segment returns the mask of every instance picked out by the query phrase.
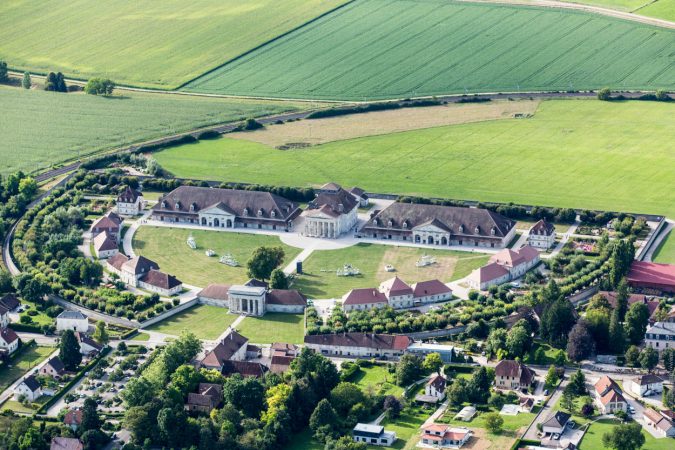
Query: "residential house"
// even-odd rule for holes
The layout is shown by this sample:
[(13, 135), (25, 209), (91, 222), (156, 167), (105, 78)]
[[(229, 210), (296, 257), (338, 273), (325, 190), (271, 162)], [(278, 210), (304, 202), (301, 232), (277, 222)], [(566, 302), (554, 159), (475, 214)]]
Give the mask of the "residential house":
[(328, 183), (317, 190), (317, 197), (308, 204), (308, 208), (304, 215), (305, 221), (303, 235), (311, 237), (328, 238), (337, 238), (353, 229), (357, 222), (359, 202), (355, 196), (335, 183)]
[(89, 330), (89, 322), (87, 316), (78, 310), (65, 310), (58, 315), (56, 321), (56, 329), (58, 332), (62, 332), (66, 330), (70, 330), (85, 333)]
[(113, 256), (118, 253), (118, 242), (106, 231), (97, 234), (94, 238), (93, 245), (96, 255), (95, 256), (99, 259), (106, 259)]
[(37, 380), (33, 375), (29, 375), (22, 380), (14, 389), (14, 399), (17, 400), (24, 398), (31, 402), (33, 402), (43, 395), (43, 393), (40, 384)]
[(137, 256), (132, 259), (121, 253), (118, 253), (107, 260), (106, 265), (108, 270), (118, 275), (123, 282), (134, 287), (139, 287), (139, 280), (143, 279), (151, 270), (159, 270), (158, 264), (142, 256)]
[(297, 356), (299, 352), (299, 348), (295, 344), (281, 343), (272, 343), (270, 350), (270, 354), (271, 358), (270, 363), (270, 371), (277, 374), (285, 372), (290, 368), (290, 364)]
[(230, 330), (226, 337), (223, 339), (199, 361), (199, 366), (208, 369), (214, 369), (222, 372), (225, 362), (230, 360), (237, 361), (244, 361), (246, 358), (246, 352), (248, 343), (248, 339), (243, 336), (234, 330)]
[(184, 408), (190, 412), (210, 413), (215, 408), (221, 404), (223, 400), (223, 388), (222, 384), (206, 383), (199, 383), (196, 393), (189, 393)]
[(180, 293), (183, 287), (182, 282), (172, 275), (167, 274), (158, 270), (150, 269), (147, 273), (138, 280), (138, 287), (158, 294), (165, 297), (169, 297)]
[(600, 411), (604, 414), (612, 414), (618, 411), (626, 412), (628, 408), (628, 404), (623, 395), (621, 389), (613, 379), (607, 376), (603, 376), (594, 384), (596, 401)]
[(441, 374), (436, 374), (429, 379), (425, 386), (425, 395), (437, 398), (439, 400), (445, 399), (445, 393), (447, 384), (447, 380)]
[(435, 246), (460, 246), (498, 248), (504, 248), (515, 235), (515, 222), (487, 209), (394, 202), (386, 208), (373, 214), (370, 219), (358, 232), (359, 237), (390, 240), (399, 240)]
[(485, 290), (493, 285), (497, 285), (520, 278), (529, 270), (536, 266), (540, 261), (539, 252), (534, 247), (527, 245), (517, 250), (505, 249), (491, 256), (487, 265), (474, 270), (467, 278), (468, 284), (472, 289), (481, 290)]
[(413, 341), (410, 337), (401, 335), (392, 335), (369, 333), (363, 333), (353, 332), (351, 333), (316, 335), (308, 335), (304, 337), (305, 346), (327, 356), (340, 356), (391, 359), (396, 359), (404, 354), (405, 351)]
[(387, 446), (391, 446), (397, 440), (396, 433), (392, 431), (385, 430), (383, 426), (370, 424), (359, 423), (352, 429), (352, 437), (355, 442), (362, 442), (370, 445)]
[(572, 415), (561, 411), (556, 411), (546, 420), (542, 424), (542, 432), (545, 434), (551, 434), (551, 435), (563, 433)]
[(648, 427), (656, 434), (661, 437), (675, 437), (675, 426), (674, 413), (671, 411), (656, 411), (650, 408), (645, 408), (643, 414), (643, 419), (647, 427)]
[(75, 438), (59, 437), (53, 437), (50, 446), (50, 450), (83, 450), (84, 448), (83, 444), (79, 440)]
[(533, 398), (531, 397), (521, 397), (519, 401), (519, 406), (520, 412), (527, 413), (531, 412), (533, 407), (535, 403)]
[(15, 352), (18, 348), (19, 343), (20, 339), (13, 329), (6, 327), (0, 329), (0, 353), (6, 355), (10, 355)]
[(6, 307), (0, 304), (0, 328), (4, 328), (8, 326), (10, 322), (9, 311)]
[[(642, 294), (630, 293), (628, 300), (628, 307), (636, 303), (641, 303), (647, 306), (649, 313), (650, 323), (652, 324), (656, 322), (654, 316), (659, 306), (659, 299)], [(617, 292), (613, 291), (600, 291), (598, 294), (603, 296), (613, 308), (617, 308)]]
[(532, 386), (536, 382), (534, 370), (533, 371), (519, 361), (511, 360), (502, 360), (495, 366), (495, 387), (502, 389), (518, 390)]
[(38, 371), (39, 374), (43, 376), (47, 376), (51, 377), (55, 379), (59, 379), (66, 374), (65, 366), (61, 360), (58, 356), (54, 356), (45, 363)]
[(467, 428), (461, 427), (452, 427), (448, 425), (432, 423), (428, 425), (423, 426), (420, 441), (417, 446), (423, 447), (446, 448), (458, 449), (468, 442), (472, 435), (472, 431)]
[(127, 216), (134, 216), (142, 213), (144, 206), (144, 200), (141, 192), (128, 186), (118, 196), (116, 200), (116, 209), (119, 214)]
[(650, 374), (645, 374), (629, 380), (625, 383), (625, 387), (637, 396), (643, 397), (655, 395), (659, 395), (660, 396), (663, 391), (663, 386), (664, 380), (656, 375)]
[(287, 231), (293, 229), (293, 222), (302, 212), (296, 203), (269, 192), (211, 188), (188, 186), (181, 186), (168, 194), (159, 198), (158, 203), (152, 209), (152, 219), (164, 222), (195, 224), (208, 227), (229, 229), (240, 228), (248, 228)]
[(645, 334), (645, 346), (650, 347), (660, 352), (667, 348), (675, 348), (675, 323), (671, 322), (657, 322), (647, 328)]
[(354, 289), (344, 295), (342, 305), (345, 312), (357, 310), (365, 310), (390, 306), (395, 309), (408, 308), (417, 305), (448, 300), (452, 299), (452, 290), (446, 285), (437, 279), (420, 282), (411, 286), (396, 276), (381, 283), (378, 289), (370, 288), (360, 288)]
[(261, 363), (257, 362), (249, 361), (228, 360), (224, 362), (220, 373), (226, 378), (233, 375), (238, 374), (244, 377), (251, 377), (260, 378), (264, 377), (269, 370), (268, 367)]
[(75, 335), (78, 342), (80, 346), (80, 353), (86, 356), (90, 356), (94, 355), (98, 353), (103, 349), (103, 345), (100, 344), (86, 334), (80, 332), (76, 332)]
[(542, 219), (537, 222), (529, 229), (528, 238), (528, 244), (533, 247), (543, 249), (548, 249), (554, 246), (556, 237), (554, 225), (548, 222), (544, 219)]
[(10, 312), (16, 310), (20, 306), (20, 302), (18, 296), (13, 293), (9, 293), (0, 298), (0, 306), (2, 306)]
[(65, 425), (72, 429), (73, 431), (77, 431), (77, 430), (82, 423), (83, 413), (82, 409), (71, 409), (66, 412), (63, 420)]
[(111, 211), (105, 215), (94, 221), (90, 228), (91, 236), (95, 238), (97, 236), (101, 233), (106, 233), (117, 243), (119, 243), (120, 239), (122, 223), (123, 222), (122, 217)]
[(369, 206), (369, 198), (365, 191), (362, 189), (358, 187), (354, 187), (350, 189), (349, 190), (349, 194), (350, 193), (355, 197), (359, 204), (359, 207), (365, 208), (365, 207)]

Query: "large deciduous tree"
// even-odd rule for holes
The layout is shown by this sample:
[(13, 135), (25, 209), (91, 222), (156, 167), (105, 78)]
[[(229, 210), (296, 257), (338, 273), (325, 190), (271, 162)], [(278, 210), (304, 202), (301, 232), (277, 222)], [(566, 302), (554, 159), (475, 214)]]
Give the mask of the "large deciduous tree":
[(634, 345), (638, 345), (643, 341), (649, 318), (649, 311), (647, 306), (643, 303), (635, 303), (630, 306), (625, 318), (625, 331), (630, 343)]
[(248, 274), (250, 277), (262, 280), (266, 280), (270, 278), (272, 271), (282, 263), (285, 255), (283, 248), (279, 247), (269, 247), (263, 246), (256, 249), (247, 263)]
[(604, 447), (616, 450), (637, 450), (643, 446), (646, 440), (639, 423), (634, 422), (632, 423), (619, 425), (613, 428), (610, 432), (603, 434), (602, 440)]
[(585, 321), (580, 319), (574, 326), (570, 332), (568, 338), (567, 349), (567, 353), (570, 360), (577, 362), (587, 358), (595, 352), (595, 344), (593, 338)]

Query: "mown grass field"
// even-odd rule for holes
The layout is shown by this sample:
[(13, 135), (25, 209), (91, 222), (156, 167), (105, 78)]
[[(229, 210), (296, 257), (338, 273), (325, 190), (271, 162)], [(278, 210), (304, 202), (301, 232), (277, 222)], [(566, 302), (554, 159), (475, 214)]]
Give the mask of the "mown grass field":
[(671, 50), (675, 44), (675, 30), (660, 28), (586, 12), (522, 6), (465, 3), (446, 0), (359, 0), (187, 84), (185, 90), (197, 92), (293, 98), (361, 100), (471, 92), (514, 92), (524, 90), (578, 90), (610, 87), (632, 89), (675, 88), (675, 70)]
[(357, 384), (362, 390), (370, 395), (378, 395), (376, 394), (401, 396), (405, 392), (403, 388), (395, 384), (395, 374), (389, 373), (388, 368), (384, 365), (373, 365), (369, 367), (361, 367), (357, 373), (347, 381)]
[[(618, 422), (610, 419), (603, 419), (592, 424), (582, 439), (579, 446), (579, 450), (592, 450), (604, 448), (602, 441), (603, 434), (611, 432), (614, 427), (618, 425)], [(641, 448), (645, 450), (671, 450), (673, 446), (673, 440), (668, 438), (656, 439), (649, 433), (643, 430), (642, 433), (646, 439), (645, 444)]]
[(247, 117), (271, 114), (293, 109), (292, 105), (274, 102), (253, 101), (128, 92), (108, 98), (74, 93), (65, 94), (0, 86), (0, 102), (3, 106), (0, 134), (4, 137), (0, 143), (0, 174), (7, 174), (17, 170), (30, 171), (48, 167), (63, 161), (85, 156), (101, 150), (133, 143), (219, 123), (239, 120)]
[[(297, 289), (310, 298), (322, 299), (331, 298), (340, 298), (354, 288), (378, 287), (381, 282), (396, 276), (410, 284), (436, 278), (446, 282), (464, 277), (474, 269), (485, 264), (490, 256), (482, 253), (431, 249), (360, 243), (354, 246), (336, 250), (315, 250), (303, 263), (303, 274), (298, 276), (293, 284), (293, 288)], [(362, 271), (360, 276), (338, 277), (335, 272), (345, 264), (350, 264)], [(416, 268), (415, 263), (424, 254), (435, 257), (437, 262), (430, 266)], [(396, 272), (386, 272), (384, 268), (386, 263), (394, 266)]]
[(300, 314), (272, 313), (267, 312), (263, 317), (246, 317), (236, 328), (242, 335), (248, 338), (251, 343), (262, 344), (270, 344), (276, 342), (299, 344), (304, 343), (304, 315)]
[(0, 58), (6, 60), (10, 66), (41, 72), (61, 71), (70, 76), (85, 79), (92, 76), (104, 76), (121, 83), (161, 88), (173, 88), (213, 68), (342, 4), (345, 0), (206, 0), (169, 0), (155, 1), (119, 0), (112, 2), (94, 2), (87, 0), (67, 0), (60, 2), (58, 8), (36, 8), (39, 4), (32, 0), (4, 0), (0, 5)]
[(19, 355), (0, 365), (0, 390), (4, 390), (28, 371), (47, 358), (55, 349), (54, 347), (37, 346), (19, 349)]
[(658, 0), (654, 2), (643, 8), (641, 8), (636, 11), (637, 14), (645, 15), (651, 17), (659, 18), (671, 21), (675, 21), (675, 1), (671, 0)]
[(671, 230), (666, 238), (662, 242), (661, 244), (655, 252), (653, 256), (653, 262), (675, 264), (675, 231)]
[(531, 119), (508, 119), (427, 129), (335, 142), (304, 149), (280, 151), (252, 142), (223, 139), (170, 149), (154, 155), (161, 164), (178, 176), (299, 186), (335, 181), (345, 186), (357, 185), (371, 192), (407, 194), (540, 205), (665, 214), (675, 217), (675, 191), (671, 188), (675, 174), (675, 155), (671, 150), (675, 137), (675, 104), (631, 101), (623, 102), (602, 102), (595, 100), (552, 100), (542, 102)]
[[(167, 334), (178, 336), (184, 331), (193, 332), (198, 339), (212, 340), (218, 338), (234, 321), (239, 316), (234, 314), (229, 314), (228, 309), (214, 306), (204, 305), (199, 305), (181, 312), (147, 328), (147, 330)], [(133, 339), (136, 340), (148, 340), (146, 339)]]
[[(284, 264), (293, 259), (301, 250), (284, 244), (275, 236), (241, 233), (183, 229), (162, 227), (143, 226), (138, 229), (133, 239), (133, 247), (136, 254), (145, 256), (158, 263), (161, 270), (174, 275), (187, 284), (204, 287), (211, 283), (240, 284), (245, 282), (250, 278), (247, 274), (246, 263), (255, 249), (261, 246), (281, 246), (285, 252)], [(219, 263), (219, 257), (229, 252), (240, 263), (238, 268)], [(195, 238), (197, 249), (193, 250), (187, 246), (186, 242), (190, 234)], [(208, 248), (216, 252), (216, 256), (209, 257), (204, 254)]]

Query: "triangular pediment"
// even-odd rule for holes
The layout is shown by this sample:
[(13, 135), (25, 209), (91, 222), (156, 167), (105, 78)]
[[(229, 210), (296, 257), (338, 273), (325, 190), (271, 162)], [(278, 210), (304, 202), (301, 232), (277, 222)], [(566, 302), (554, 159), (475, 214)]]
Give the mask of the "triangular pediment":
[(449, 233), (447, 232), (449, 231), (445, 229), (430, 223), (426, 223), (428, 224), (423, 224), (412, 229), (414, 230), (412, 231), (425, 232)]
[(198, 213), (202, 214), (218, 215), (229, 216), (235, 216), (235, 213), (222, 202), (217, 204), (209, 206)]

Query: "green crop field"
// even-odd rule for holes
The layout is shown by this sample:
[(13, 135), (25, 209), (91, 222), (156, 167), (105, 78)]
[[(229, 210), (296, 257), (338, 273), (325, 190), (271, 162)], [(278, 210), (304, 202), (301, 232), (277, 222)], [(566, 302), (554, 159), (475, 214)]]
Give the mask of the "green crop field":
[(437, 95), (450, 93), (543, 90), (592, 89), (604, 87), (639, 89), (675, 88), (675, 67), (672, 49), (675, 45), (675, 30), (655, 27), (580, 11), (506, 5), (476, 4), (446, 0), (359, 0), (189, 83), (184, 89), (197, 92), (294, 98), (357, 100)]
[(219, 123), (238, 120), (252, 116), (266, 115), (294, 109), (293, 105), (284, 103), (140, 93), (126, 93), (108, 98), (75, 93), (65, 94), (0, 86), (0, 102), (3, 106), (0, 134), (4, 137), (0, 143), (0, 174), (5, 174), (18, 170), (30, 171), (47, 167), (63, 161), (94, 153), (98, 151)]
[(675, 21), (675, 1), (671, 0), (564, 0), (573, 3), (579, 3), (594, 6), (598, 6), (621, 11), (631, 12), (645, 16), (672, 21)]
[(663, 19), (671, 21), (675, 21), (675, 1), (671, 0), (658, 0), (652, 3), (647, 2), (645, 3), (649, 3), (647, 6), (636, 11), (637, 14)]
[[(163, 271), (174, 275), (187, 284), (204, 287), (211, 283), (240, 284), (245, 282), (250, 278), (247, 274), (246, 263), (255, 249), (261, 246), (281, 246), (285, 252), (285, 264), (292, 260), (301, 250), (284, 244), (275, 236), (256, 234), (183, 229), (175, 228), (143, 226), (139, 228), (133, 238), (133, 247), (136, 254), (145, 256), (156, 262)], [(229, 252), (241, 264), (238, 268), (219, 263), (219, 257)], [(197, 244), (197, 249), (193, 250), (186, 245), (189, 234), (193, 236)], [(216, 252), (216, 256), (209, 257), (204, 253), (208, 248)]]
[(119, 83), (161, 88), (173, 88), (207, 71), (344, 3), (346, 0), (208, 0), (164, 0), (158, 1), (120, 0), (101, 2), (86, 0), (66, 0), (59, 2), (58, 8), (48, 8), (33, 0), (3, 0), (0, 4), (0, 58), (8, 61), (9, 66), (38, 72), (63, 71), (68, 77), (87, 78), (93, 76), (109, 77)]
[(503, 202), (512, 201), (527, 204), (665, 214), (675, 217), (675, 191), (671, 188), (675, 175), (675, 154), (671, 151), (675, 136), (675, 104), (648, 102), (602, 102), (595, 100), (554, 100), (542, 102), (534, 117), (527, 119), (510, 119), (442, 127), (334, 142), (305, 149), (281, 151), (252, 142), (224, 139), (171, 149), (156, 154), (157, 161), (178, 176), (300, 186), (334, 181), (346, 186), (357, 185), (369, 191)]
[(653, 256), (653, 262), (675, 264), (675, 231), (671, 230), (667, 236), (655, 252)]

